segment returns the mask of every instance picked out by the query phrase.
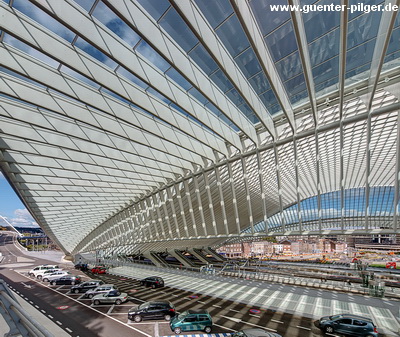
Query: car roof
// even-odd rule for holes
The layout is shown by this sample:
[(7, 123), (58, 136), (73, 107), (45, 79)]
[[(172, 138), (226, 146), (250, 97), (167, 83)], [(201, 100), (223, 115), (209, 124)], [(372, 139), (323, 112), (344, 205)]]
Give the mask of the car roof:
[(268, 331), (258, 328), (252, 328), (250, 329), (246, 329), (242, 330), (246, 335), (248, 337), (268, 337), (277, 336), (277, 334), (268, 332)]
[[(367, 317), (351, 314), (341, 314), (339, 315), (343, 317), (344, 318), (349, 318), (358, 319), (370, 322), (372, 323), (373, 322), (372, 319), (371, 319)], [(338, 315), (333, 315), (336, 316), (340, 316)]]
[(207, 314), (207, 315), (209, 314), (207, 310), (200, 310), (202, 309), (196, 310), (191, 309), (186, 311), (190, 314)]

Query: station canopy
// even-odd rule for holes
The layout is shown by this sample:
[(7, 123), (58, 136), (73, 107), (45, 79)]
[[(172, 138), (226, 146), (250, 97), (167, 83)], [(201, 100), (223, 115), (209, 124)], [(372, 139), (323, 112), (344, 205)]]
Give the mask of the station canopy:
[(2, 171), (40, 226), (67, 254), (100, 250), (121, 254), (220, 246), (224, 243), (272, 235), (347, 234), (398, 234), (400, 158), (399, 99), (400, 18), (396, 9), (398, 1), (309, 0), (33, 0), (0, 0), (0, 158)]

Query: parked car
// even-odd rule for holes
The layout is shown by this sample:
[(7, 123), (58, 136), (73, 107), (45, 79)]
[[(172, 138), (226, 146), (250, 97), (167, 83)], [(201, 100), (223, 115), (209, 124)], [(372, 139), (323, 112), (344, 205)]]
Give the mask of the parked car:
[(47, 274), (41, 279), (45, 282), (49, 282), (57, 279), (63, 276), (67, 276), (72, 274), (71, 273), (67, 271), (59, 270), (60, 271), (56, 271), (50, 274)]
[(104, 293), (107, 293), (112, 290), (119, 290), (112, 284), (103, 284), (93, 289), (89, 289), (85, 294), (85, 297), (92, 298), (96, 295)]
[(205, 333), (210, 333), (212, 329), (212, 319), (208, 311), (204, 310), (187, 310), (178, 315), (171, 319), (170, 324), (170, 328), (175, 334), (179, 334), (183, 331), (192, 331), (201, 330), (207, 332)]
[(151, 301), (143, 303), (138, 306), (131, 308), (128, 313), (128, 319), (132, 321), (139, 322), (143, 319), (164, 319), (169, 322), (173, 316), (174, 317), (176, 313), (175, 308), (171, 302), (163, 300), (158, 301)]
[(37, 272), (36, 271), (36, 275), (35, 273), (36, 278), (41, 279), (47, 275), (49, 275), (58, 271), (62, 271), (61, 270), (60, 268), (56, 269), (47, 269), (41, 270)]
[(257, 328), (251, 328), (249, 329), (245, 329), (237, 332), (232, 335), (232, 337), (282, 337), (281, 335), (276, 333), (267, 331), (263, 329)]
[(97, 295), (92, 298), (92, 302), (94, 305), (105, 304), (116, 304), (118, 305), (122, 303), (127, 301), (128, 297), (128, 293), (120, 293), (119, 291), (115, 290), (108, 291), (110, 292), (99, 294)]
[(338, 314), (340, 315), (325, 316), (316, 321), (316, 324), (319, 328), (327, 333), (339, 333), (347, 335), (356, 336), (369, 337), (378, 337), (378, 333), (377, 329), (375, 325), (371, 319), (366, 317), (349, 314)]
[(162, 278), (157, 276), (151, 276), (153, 277), (148, 277), (144, 279), (140, 280), (140, 284), (143, 286), (149, 287), (153, 288), (162, 287), (164, 286), (164, 282)]
[(89, 270), (88, 265), (88, 264), (79, 263), (75, 265), (74, 268), (82, 271), (87, 271)]
[(51, 285), (73, 285), (77, 284), (81, 282), (81, 280), (80, 276), (66, 275), (51, 281), (50, 282)]
[(102, 266), (95, 266), (95, 267), (91, 269), (91, 272), (94, 274), (106, 274), (106, 268)]
[(86, 292), (89, 290), (94, 289), (104, 284), (104, 282), (100, 280), (89, 280), (74, 286), (72, 288), (71, 286), (70, 292), (75, 293), (81, 293)]
[(44, 265), (37, 266), (30, 270), (28, 273), (29, 276), (35, 276), (36, 278), (36, 274), (44, 270), (54, 269), (58, 269), (59, 268), (58, 265), (46, 265), (48, 264)]

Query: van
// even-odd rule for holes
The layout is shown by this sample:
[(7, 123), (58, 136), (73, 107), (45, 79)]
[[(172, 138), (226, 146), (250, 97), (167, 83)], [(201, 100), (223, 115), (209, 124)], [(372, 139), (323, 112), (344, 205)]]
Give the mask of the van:
[(173, 332), (178, 335), (183, 331), (195, 331), (200, 330), (206, 332), (207, 334), (211, 332), (212, 328), (212, 319), (208, 311), (204, 310), (187, 310), (178, 315), (171, 319), (170, 323), (170, 327)]
[(35, 278), (37, 274), (44, 270), (56, 269), (60, 269), (58, 265), (51, 265), (45, 264), (47, 265), (43, 265), (37, 266), (30, 270), (28, 273), (29, 276), (35, 276)]

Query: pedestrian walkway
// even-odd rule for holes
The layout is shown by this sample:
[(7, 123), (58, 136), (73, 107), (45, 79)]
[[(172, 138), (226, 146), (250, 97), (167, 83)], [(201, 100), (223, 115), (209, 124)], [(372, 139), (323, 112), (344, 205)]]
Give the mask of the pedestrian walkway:
[(267, 282), (208, 275), (180, 270), (158, 268), (154, 267), (133, 265), (113, 268), (108, 271), (112, 274), (139, 279), (153, 274), (163, 277), (166, 285), (195, 293), (208, 295), (247, 304), (264, 309), (272, 309), (300, 315), (317, 319), (322, 316), (343, 313), (351, 313), (372, 318), (383, 332), (389, 335), (398, 336), (400, 325), (395, 315), (398, 314), (398, 302), (373, 297), (322, 289), (315, 289), (305, 286), (279, 284)]

